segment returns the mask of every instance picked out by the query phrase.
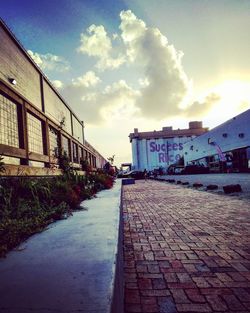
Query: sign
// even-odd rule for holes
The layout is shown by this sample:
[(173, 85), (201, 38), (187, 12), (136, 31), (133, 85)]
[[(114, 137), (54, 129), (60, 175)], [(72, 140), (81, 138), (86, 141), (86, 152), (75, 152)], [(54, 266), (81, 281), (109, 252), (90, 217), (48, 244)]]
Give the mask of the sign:
[(181, 143), (171, 142), (167, 141), (163, 143), (159, 143), (155, 141), (151, 141), (149, 144), (149, 152), (152, 153), (157, 154), (158, 163), (162, 164), (163, 163), (167, 164), (167, 165), (175, 163), (181, 158), (181, 153), (180, 155), (179, 151), (183, 150), (183, 143)]

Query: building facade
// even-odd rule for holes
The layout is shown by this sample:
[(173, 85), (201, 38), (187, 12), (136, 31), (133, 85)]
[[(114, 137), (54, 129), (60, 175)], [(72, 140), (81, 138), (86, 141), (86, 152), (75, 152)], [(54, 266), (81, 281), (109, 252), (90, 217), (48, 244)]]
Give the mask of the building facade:
[(13, 172), (32, 168), (44, 168), (46, 173), (52, 168), (58, 167), (58, 159), (61, 153), (67, 154), (71, 163), (73, 168), (80, 168), (80, 160), (83, 159), (87, 160), (93, 168), (101, 168), (106, 161), (97, 150), (87, 142), (84, 137), (84, 124), (71, 109), (40, 69), (34, 62), (26, 51), (18, 41), (2, 20), (0, 20), (0, 121), (0, 154), (4, 157), (3, 161), (7, 164), (12, 165)]
[(196, 138), (192, 138), (189, 142), (185, 143), (183, 148), (184, 154), (185, 165), (190, 164), (200, 164), (209, 167), (211, 172), (223, 172), (227, 171), (240, 172), (250, 172), (250, 109), (229, 120), (206, 133)]
[(135, 128), (133, 134), (132, 132), (129, 136), (132, 148), (132, 168), (138, 170), (145, 170), (150, 171), (161, 168), (165, 170), (172, 164), (174, 164), (179, 161), (182, 156), (183, 158), (183, 149), (184, 145), (187, 141), (208, 131), (208, 128), (203, 128), (202, 123), (194, 121), (189, 123), (189, 129), (179, 129), (173, 130), (172, 127), (163, 127), (161, 131), (140, 132)]

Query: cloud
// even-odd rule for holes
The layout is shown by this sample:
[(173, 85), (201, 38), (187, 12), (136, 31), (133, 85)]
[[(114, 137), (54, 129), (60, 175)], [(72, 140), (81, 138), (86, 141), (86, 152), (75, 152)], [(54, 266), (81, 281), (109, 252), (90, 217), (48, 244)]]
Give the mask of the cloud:
[(183, 115), (187, 117), (195, 118), (199, 118), (203, 117), (214, 108), (216, 104), (221, 98), (218, 94), (214, 93), (209, 93), (211, 94), (207, 95), (203, 101), (195, 101), (188, 107), (183, 111)]
[(136, 98), (140, 95), (139, 91), (135, 90), (128, 85), (124, 80), (119, 80), (121, 81), (116, 82), (111, 85), (107, 86), (102, 93), (98, 95), (98, 101), (102, 103), (101, 113), (103, 118), (107, 120), (110, 118), (129, 117), (132, 115), (137, 113), (138, 109), (134, 107), (134, 103)]
[(53, 80), (52, 82), (55, 88), (60, 89), (64, 86), (63, 82), (59, 80)]
[(238, 110), (238, 111), (242, 112), (247, 110), (250, 109), (250, 101), (244, 100), (240, 102), (237, 108)]
[(96, 76), (95, 72), (91, 71), (86, 72), (84, 75), (72, 80), (72, 85), (76, 87), (90, 87), (95, 86), (102, 81), (101, 80), (98, 76)]
[(169, 118), (178, 116), (185, 117), (200, 117), (208, 112), (220, 98), (216, 93), (211, 93), (202, 101), (195, 101), (187, 107), (188, 98), (191, 94), (192, 81), (187, 77), (182, 65), (183, 52), (177, 50), (157, 28), (147, 27), (146, 23), (134, 15), (131, 10), (120, 12), (120, 32), (109, 37), (103, 25), (91, 25), (86, 32), (81, 34), (81, 44), (76, 51), (97, 59), (95, 66), (99, 70), (119, 68), (126, 61), (128, 71), (135, 73), (139, 70), (141, 77), (138, 81), (138, 88), (128, 84), (123, 78), (101, 89), (101, 78), (93, 71), (88, 71), (83, 75), (73, 79), (71, 83), (62, 88), (63, 95), (75, 108), (81, 116), (87, 123), (94, 124), (113, 119), (119, 120), (119, 116), (126, 117), (134, 115), (149, 119), (160, 121)]
[(113, 55), (115, 50), (112, 44), (112, 40), (115, 40), (118, 38), (118, 34), (113, 34), (112, 39), (108, 35), (103, 25), (97, 26), (93, 24), (87, 29), (87, 32), (80, 35), (80, 41), (81, 43), (77, 50), (80, 53), (87, 54), (85, 55), (96, 57), (98, 60), (95, 67), (102, 71), (109, 69), (116, 69), (120, 67), (125, 61), (125, 56), (118, 51), (115, 57), (111, 56)]
[(85, 74), (74, 79), (70, 83), (66, 85), (60, 90), (63, 96), (67, 101), (74, 109), (79, 115), (82, 119), (88, 122), (88, 120), (94, 120), (96, 115), (98, 121), (99, 119), (98, 114), (99, 108), (97, 103), (93, 105), (93, 100), (91, 108), (86, 105), (87, 101), (82, 101), (88, 99), (94, 99), (97, 91), (97, 87), (101, 80), (94, 71), (89, 71), (85, 73)]
[(28, 50), (28, 52), (31, 57), (40, 68), (45, 71), (51, 71), (64, 72), (69, 70), (70, 68), (69, 62), (64, 59), (64, 58), (50, 53), (44, 54), (39, 54), (39, 53)]
[(190, 87), (190, 83), (182, 66), (182, 61), (183, 53), (176, 50), (174, 46), (169, 44), (167, 38), (161, 33), (159, 29), (147, 27), (144, 21), (138, 18), (129, 10), (120, 12), (121, 23), (120, 25), (121, 35), (127, 50), (126, 52), (130, 62), (140, 65), (143, 70), (147, 83), (141, 90), (141, 97), (138, 98), (135, 104), (140, 109), (143, 116), (148, 118), (161, 119), (176, 115), (181, 111), (179, 107), (184, 99), (187, 95)]
[[(67, 100), (74, 105), (74, 108), (87, 124), (96, 124), (116, 118), (128, 116), (134, 115), (137, 110), (134, 106), (134, 99), (140, 94), (131, 88), (125, 81), (121, 80), (105, 87), (104, 89), (97, 88), (97, 84), (99, 84), (101, 80), (94, 74), (92, 84), (86, 83), (88, 80), (87, 78), (93, 76), (88, 73), (72, 81), (70, 85), (65, 86), (62, 90), (62, 94), (65, 98)], [(81, 82), (81, 84), (75, 82)]]

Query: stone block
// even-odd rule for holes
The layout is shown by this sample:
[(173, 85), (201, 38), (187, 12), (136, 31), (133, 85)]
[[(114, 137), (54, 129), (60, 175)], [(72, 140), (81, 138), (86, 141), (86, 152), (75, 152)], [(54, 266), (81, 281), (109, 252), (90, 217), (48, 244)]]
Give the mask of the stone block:
[(135, 182), (134, 178), (124, 178), (126, 179), (122, 179), (122, 185), (126, 185), (135, 184)]
[(210, 184), (212, 185), (208, 185), (206, 189), (209, 190), (217, 190), (218, 189), (218, 185), (216, 185)]
[(241, 185), (237, 184), (234, 185), (234, 184), (230, 185), (223, 186), (224, 193), (227, 194), (237, 192), (242, 192), (242, 190)]
[(198, 188), (203, 187), (203, 184), (199, 183), (195, 183), (194, 182), (193, 187)]

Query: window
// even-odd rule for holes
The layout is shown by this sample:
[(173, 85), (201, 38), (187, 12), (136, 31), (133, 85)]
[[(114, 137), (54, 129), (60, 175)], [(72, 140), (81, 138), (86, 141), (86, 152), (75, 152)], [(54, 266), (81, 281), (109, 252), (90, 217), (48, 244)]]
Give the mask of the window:
[(92, 157), (90, 152), (88, 156), (88, 161), (91, 166), (92, 164)]
[(29, 151), (34, 152), (40, 154), (44, 154), (43, 143), (42, 124), (42, 122), (30, 113), (27, 113), (28, 134), (28, 139)]
[(87, 160), (88, 160), (88, 154), (87, 150), (84, 149), (84, 159)]
[(59, 142), (58, 131), (52, 127), (50, 125), (49, 128), (49, 135), (50, 151), (50, 156), (56, 158), (58, 157), (59, 149)]
[(62, 136), (62, 151), (64, 154), (65, 152), (68, 157), (69, 155), (69, 150), (70, 152), (69, 147), (69, 139), (64, 136)]
[(80, 157), (83, 161), (84, 157), (84, 151), (82, 147), (80, 147), (79, 149), (80, 155)]
[(93, 156), (93, 165), (96, 169), (96, 157)]
[(18, 149), (19, 145), (18, 125), (18, 121), (17, 108), (16, 104), (11, 101), (2, 95), (0, 95), (0, 130), (1, 128), (0, 137), (0, 144), (4, 144), (10, 146), (17, 147)]
[(78, 163), (78, 148), (77, 144), (73, 142), (73, 161), (74, 163)]

